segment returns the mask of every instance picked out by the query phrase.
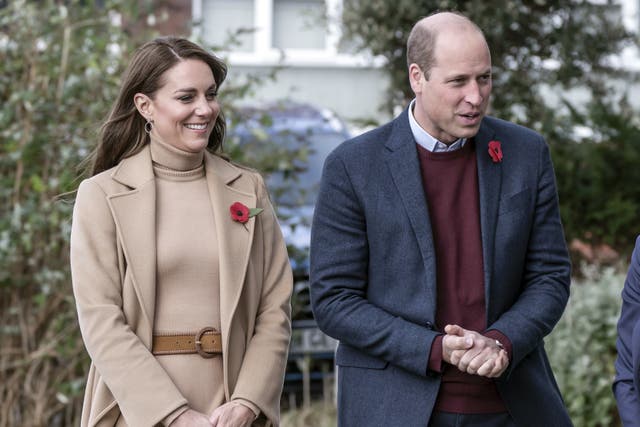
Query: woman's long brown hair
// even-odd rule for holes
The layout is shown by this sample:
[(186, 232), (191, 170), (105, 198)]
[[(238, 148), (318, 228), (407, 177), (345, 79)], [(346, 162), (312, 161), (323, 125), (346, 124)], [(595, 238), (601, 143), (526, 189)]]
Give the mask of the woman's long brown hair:
[[(212, 71), (218, 89), (226, 78), (227, 68), (222, 61), (196, 44), (186, 39), (174, 37), (161, 37), (145, 44), (136, 51), (124, 74), (119, 93), (106, 121), (101, 128), (98, 144), (87, 160), (89, 167), (89, 175), (93, 176), (116, 165), (119, 161), (140, 151), (149, 141), (149, 137), (144, 128), (146, 122), (136, 109), (133, 98), (136, 93), (142, 93), (152, 98), (157, 90), (163, 85), (162, 77), (165, 72), (181, 61), (188, 59), (198, 59), (208, 64)], [(207, 149), (213, 153), (221, 150), (226, 128), (224, 116), (221, 111), (217, 118), (208, 142)]]

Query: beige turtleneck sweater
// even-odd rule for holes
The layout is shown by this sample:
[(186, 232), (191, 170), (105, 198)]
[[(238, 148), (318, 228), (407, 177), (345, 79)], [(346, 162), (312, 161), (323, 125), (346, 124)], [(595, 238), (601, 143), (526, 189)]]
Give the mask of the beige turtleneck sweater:
[(156, 292), (155, 333), (181, 333), (196, 332), (207, 325), (219, 329), (220, 323), (219, 300), (218, 248), (214, 217), (204, 172), (203, 153), (189, 153), (153, 140), (151, 150), (156, 186), (157, 287)]
[[(156, 180), (157, 270), (154, 334), (173, 333), (195, 333), (208, 325), (220, 331), (218, 250), (215, 220), (204, 170), (203, 153), (188, 153), (158, 141), (152, 141), (150, 146)], [(197, 354), (156, 356), (158, 360), (189, 403), (190, 408), (208, 415), (224, 402), (222, 355), (207, 360)], [(183, 410), (177, 410), (164, 423), (172, 421)]]

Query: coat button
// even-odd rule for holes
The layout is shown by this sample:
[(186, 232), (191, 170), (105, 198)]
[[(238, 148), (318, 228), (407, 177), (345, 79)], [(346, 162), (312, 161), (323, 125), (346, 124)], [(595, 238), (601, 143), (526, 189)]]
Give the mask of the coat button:
[(428, 322), (425, 324), (426, 328), (427, 328), (431, 330), (434, 330), (434, 325), (430, 322)]

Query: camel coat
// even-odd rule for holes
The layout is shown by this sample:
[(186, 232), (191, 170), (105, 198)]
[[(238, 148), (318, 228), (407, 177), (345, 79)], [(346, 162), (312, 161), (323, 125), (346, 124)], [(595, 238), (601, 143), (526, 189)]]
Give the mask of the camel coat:
[[(71, 266), (73, 287), (82, 336), (92, 361), (87, 381), (81, 426), (113, 426), (121, 413), (130, 427), (154, 426), (186, 401), (151, 353), (155, 303), (156, 248), (155, 235), (155, 182), (149, 146), (121, 162), (117, 166), (82, 182), (79, 188), (74, 209), (71, 237)], [(290, 298), (292, 287), (292, 276), (285, 245), (262, 179), (258, 174), (238, 167), (218, 157), (205, 152), (205, 171), (219, 239), (220, 305), (225, 399), (244, 398), (256, 404), (268, 420), (266, 426), (279, 424), (279, 406), (290, 336)], [(244, 224), (232, 220), (228, 207), (235, 202), (241, 202), (250, 208), (260, 207), (265, 210)]]

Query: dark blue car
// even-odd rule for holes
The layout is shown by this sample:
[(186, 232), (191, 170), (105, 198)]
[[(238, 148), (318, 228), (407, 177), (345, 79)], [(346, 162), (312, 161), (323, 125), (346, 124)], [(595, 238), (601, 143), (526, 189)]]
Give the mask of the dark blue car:
[(312, 316), (309, 298), (309, 252), (311, 223), (324, 161), (328, 154), (350, 136), (345, 123), (330, 111), (305, 104), (288, 102), (256, 108), (242, 108), (237, 113), (237, 122), (229, 136), (235, 138), (245, 157), (249, 155), (262, 156), (275, 155), (278, 169), (270, 171), (262, 170), (279, 218), (294, 273), (293, 318), (293, 333), (285, 384), (283, 406), (293, 406), (301, 398), (306, 401), (332, 392), (334, 350), (337, 343), (318, 329)]

